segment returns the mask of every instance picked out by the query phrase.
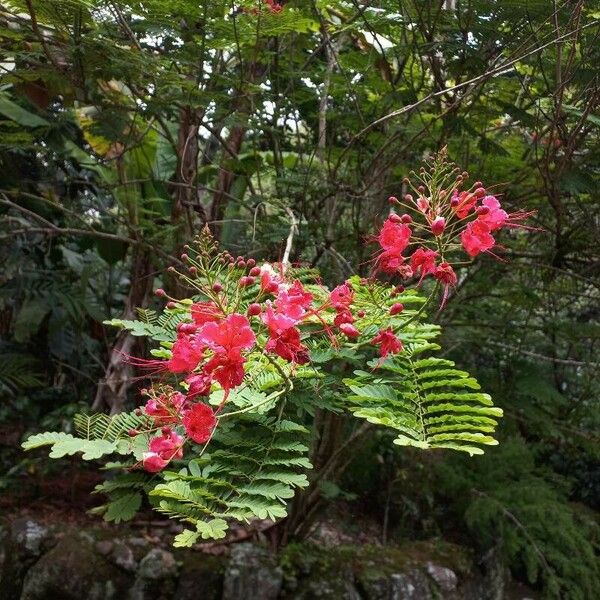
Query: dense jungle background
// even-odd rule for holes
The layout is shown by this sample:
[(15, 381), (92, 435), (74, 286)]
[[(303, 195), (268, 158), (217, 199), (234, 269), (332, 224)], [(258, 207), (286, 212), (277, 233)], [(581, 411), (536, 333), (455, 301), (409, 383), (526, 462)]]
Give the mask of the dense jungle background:
[[(146, 375), (126, 363), (125, 354), (148, 355), (139, 338), (103, 325), (103, 321), (159, 306), (154, 289), (178, 290), (166, 270), (205, 224), (231, 254), (277, 261), (287, 250), (292, 262), (318, 268), (327, 284), (340, 284), (351, 272), (367, 273), (373, 250), (367, 239), (388, 213), (387, 196), (404, 194), (402, 179), (441, 147), (473, 179), (489, 185), (509, 209), (534, 211), (529, 230), (513, 229), (502, 238), (508, 249), (464, 268), (445, 308), (429, 317), (443, 326), (445, 355), (473, 372), (504, 412), (497, 445), (480, 457), (394, 447), (387, 432), (378, 431), (358, 445), (343, 467), (320, 482), (323, 504), (303, 539), (316, 535), (352, 546), (434, 548), (456, 543), (477, 568), (490, 557), (528, 587), (528, 597), (593, 599), (599, 590), (600, 417), (600, 2), (579, 0), (328, 0), (265, 2), (255, 0), (12, 0), (0, 3), (0, 504), (5, 529), (24, 515), (56, 527), (94, 527), (101, 520), (84, 513), (102, 500), (88, 494), (97, 482), (96, 470), (68, 459), (50, 461), (45, 454), (23, 454), (19, 443), (33, 431), (68, 428), (73, 413), (93, 410), (114, 413), (137, 406)], [(285, 551), (288, 566), (304, 552), (291, 545)], [(331, 598), (354, 597), (334, 592)]]

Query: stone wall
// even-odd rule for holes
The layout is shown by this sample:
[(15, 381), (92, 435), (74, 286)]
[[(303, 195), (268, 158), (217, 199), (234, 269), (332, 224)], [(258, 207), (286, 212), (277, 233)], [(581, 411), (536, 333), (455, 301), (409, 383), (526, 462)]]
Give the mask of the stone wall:
[(133, 530), (121, 529), (104, 530), (70, 528), (58, 530), (23, 517), (3, 526), (0, 535), (0, 600), (280, 600), (294, 599), (369, 600), (500, 600), (504, 598), (505, 573), (491, 561), (484, 572), (475, 566), (461, 547), (451, 545), (419, 542), (400, 548), (368, 546), (341, 546), (329, 548), (312, 544), (290, 545), (276, 557), (264, 547), (247, 543), (232, 544), (221, 549), (221, 554), (213, 555), (197, 550), (180, 550), (158, 544)]

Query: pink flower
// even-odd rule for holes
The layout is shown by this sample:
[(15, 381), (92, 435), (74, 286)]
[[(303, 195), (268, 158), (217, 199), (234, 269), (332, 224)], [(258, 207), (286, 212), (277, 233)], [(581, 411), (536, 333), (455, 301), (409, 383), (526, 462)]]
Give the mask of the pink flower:
[(193, 398), (196, 396), (208, 396), (211, 390), (212, 378), (208, 375), (204, 373), (194, 374), (187, 378), (186, 381), (189, 385), (187, 398)]
[(148, 400), (144, 408), (144, 413), (153, 419), (155, 425), (164, 425), (177, 423), (186, 402), (185, 396), (178, 392), (172, 394), (163, 394), (157, 398), (152, 398)]
[(292, 327), (285, 330), (282, 334), (270, 338), (266, 345), (266, 350), (276, 354), (285, 360), (299, 364), (305, 364), (310, 361), (307, 349), (300, 341), (300, 333), (297, 328)]
[(216, 352), (228, 352), (233, 350), (238, 351), (252, 348), (256, 341), (254, 333), (246, 316), (238, 313), (234, 313), (229, 315), (222, 321), (218, 323), (214, 322), (208, 322), (201, 329), (197, 335), (199, 341), (209, 348)]
[(293, 319), (297, 322), (302, 319), (311, 304), (313, 297), (311, 293), (305, 291), (300, 281), (296, 280), (289, 289), (280, 288), (276, 299), (275, 300), (275, 305), (279, 313)]
[(183, 457), (183, 438), (176, 433), (170, 430), (164, 431), (161, 435), (152, 439), (149, 444), (149, 451), (143, 453), (143, 465), (146, 470), (150, 472), (158, 472), (165, 468), (172, 459)]
[(270, 301), (266, 301), (266, 307), (261, 316), (262, 321), (267, 325), (271, 336), (275, 336), (279, 335), (296, 324), (296, 320), (286, 315), (275, 312)]
[(437, 251), (432, 250), (420, 247), (415, 251), (411, 257), (411, 266), (414, 273), (420, 272), (421, 276), (419, 281), (419, 285), (424, 277), (435, 272), (436, 266), (436, 259), (438, 255)]
[(170, 372), (175, 373), (192, 372), (203, 358), (203, 346), (193, 337), (180, 333), (171, 350), (173, 356), (166, 362), (166, 367)]
[(494, 231), (501, 228), (507, 223), (509, 216), (501, 207), (500, 202), (493, 196), (486, 196), (482, 201), (482, 206), (488, 209), (487, 211), (483, 211), (478, 214), (477, 221), (484, 223), (487, 225), (490, 232)]
[(420, 196), (416, 201), (416, 205), (418, 209), (421, 213), (426, 214), (429, 209), (430, 204), (428, 199), (424, 196)]
[(475, 257), (480, 253), (491, 249), (495, 244), (495, 239), (490, 233), (490, 229), (487, 223), (480, 221), (479, 218), (467, 225), (467, 226), (461, 233), (461, 242), (464, 249), (471, 257)]
[(386, 329), (381, 329), (375, 337), (371, 340), (371, 344), (375, 345), (379, 345), (380, 356), (383, 358), (390, 354), (395, 354), (401, 352), (403, 349), (403, 345), (401, 341), (393, 332), (392, 328), (390, 327)]
[(263, 292), (271, 294), (277, 293), (281, 284), (283, 283), (282, 277), (276, 273), (271, 264), (264, 264), (260, 270), (260, 287)]
[(329, 296), (330, 301), (334, 309), (339, 310), (347, 309), (350, 304), (352, 303), (354, 294), (353, 290), (350, 284), (347, 282), (334, 288), (331, 292)]
[(188, 436), (194, 441), (199, 444), (204, 444), (210, 439), (217, 422), (213, 409), (205, 403), (195, 403), (192, 407), (185, 415), (183, 419), (183, 425)]

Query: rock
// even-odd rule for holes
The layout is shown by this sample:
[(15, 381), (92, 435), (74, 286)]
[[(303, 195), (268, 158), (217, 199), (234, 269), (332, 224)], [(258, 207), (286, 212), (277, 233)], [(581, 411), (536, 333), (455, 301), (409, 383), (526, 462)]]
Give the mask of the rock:
[(154, 548), (142, 559), (139, 566), (138, 577), (149, 580), (156, 580), (170, 578), (176, 576), (177, 572), (177, 564), (172, 553), (166, 551), (158, 548)]
[(49, 545), (51, 537), (48, 529), (40, 524), (28, 518), (21, 518), (13, 521), (5, 534), (4, 550), (4, 558), (0, 575), (0, 600), (13, 600), (19, 596), (25, 573)]
[(42, 550), (42, 546), (49, 536), (49, 532), (47, 528), (32, 520), (28, 519), (17, 519), (12, 523), (11, 530), (12, 537), (14, 541), (24, 554), (34, 557), (40, 556)]
[(79, 535), (71, 534), (63, 538), (28, 571), (24, 580), (21, 600), (82, 600), (110, 600), (122, 598), (130, 582), (120, 571), (93, 551), (91, 544)]
[(182, 561), (180, 569), (178, 583), (174, 597), (178, 600), (221, 600), (223, 593), (223, 580), (228, 558), (221, 556), (214, 556), (187, 551), (182, 553)]
[(175, 590), (175, 581), (178, 569), (176, 561), (172, 553), (166, 551), (159, 548), (154, 548), (148, 552), (140, 562), (136, 579), (128, 595), (128, 600), (166, 600), (172, 598)]
[(451, 569), (437, 565), (430, 562), (427, 565), (427, 572), (431, 578), (442, 592), (450, 592), (456, 589), (458, 583), (458, 579), (455, 573)]
[(112, 563), (128, 572), (134, 572), (137, 568), (138, 564), (130, 547), (121, 541), (116, 541), (110, 555), (110, 559)]
[(426, 575), (422, 572), (418, 570), (414, 570), (407, 573), (391, 574), (390, 600), (429, 600), (433, 598), (428, 583)]
[(103, 540), (96, 542), (95, 547), (97, 552), (103, 556), (109, 555), (113, 549), (114, 545), (112, 541), (108, 540)]
[(223, 600), (275, 600), (278, 596), (281, 589), (283, 573), (281, 568), (277, 566), (273, 557), (266, 549), (247, 543), (237, 544), (232, 550), (231, 558), (226, 570), (223, 587)]

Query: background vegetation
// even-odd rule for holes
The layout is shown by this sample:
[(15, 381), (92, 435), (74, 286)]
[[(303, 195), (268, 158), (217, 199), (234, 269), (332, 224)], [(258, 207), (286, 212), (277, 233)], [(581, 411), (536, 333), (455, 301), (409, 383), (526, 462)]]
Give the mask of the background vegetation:
[(343, 477), (324, 483), (326, 497), (353, 502), (381, 524), (384, 542), (440, 536), (469, 544), (480, 552), (495, 547), (517, 577), (537, 585), (550, 597), (591, 598), (600, 583), (598, 563), (600, 336), (600, 4), (596, 1), (498, 1), (324, 0), (282, 2), (280, 12), (256, 1), (128, 0), (10, 0), (1, 6), (0, 163), (0, 411), (5, 489), (45, 467), (11, 449), (25, 432), (59, 426), (81, 408), (116, 412), (137, 404), (137, 391), (144, 383), (122, 357), (145, 352), (137, 338), (105, 328), (102, 321), (153, 306), (152, 290), (159, 285), (176, 292), (177, 282), (163, 275), (188, 240), (207, 222), (228, 251), (260, 259), (282, 257), (291, 239), (291, 260), (319, 268), (328, 284), (343, 281), (354, 268), (365, 271), (372, 252), (365, 240), (387, 213), (387, 196), (403, 194), (402, 178), (431, 153), (445, 146), (454, 161), (496, 191), (510, 209), (536, 210), (532, 231), (513, 230), (508, 251), (465, 270), (444, 311), (433, 317), (444, 325), (448, 357), (471, 369), (505, 412), (499, 446), (476, 458), (393, 448), (383, 433), (368, 439)]

